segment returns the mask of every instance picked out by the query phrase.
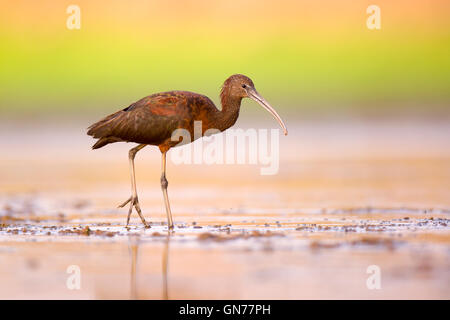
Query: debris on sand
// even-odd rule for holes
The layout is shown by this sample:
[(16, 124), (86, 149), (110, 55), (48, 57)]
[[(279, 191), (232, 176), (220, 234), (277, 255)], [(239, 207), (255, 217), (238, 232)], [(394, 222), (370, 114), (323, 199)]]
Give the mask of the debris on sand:
[(59, 231), (58, 234), (63, 235), (79, 235), (88, 236), (92, 235), (99, 236), (103, 236), (112, 237), (118, 234), (118, 232), (115, 232), (98, 230), (92, 231), (87, 225), (86, 227), (79, 229), (73, 228), (75, 229), (64, 229)]
[(215, 234), (210, 232), (206, 232), (202, 233), (197, 236), (197, 239), (201, 241), (207, 240), (211, 240), (220, 242), (224, 241), (241, 239), (258, 238), (266, 237), (281, 236), (286, 236), (282, 233), (276, 233), (269, 230), (265, 232), (261, 232), (257, 230), (254, 230), (249, 233), (244, 233), (224, 235)]
[(156, 231), (152, 233), (151, 236), (154, 237), (166, 237), (167, 235), (168, 234), (163, 234), (159, 232)]
[(361, 239), (355, 240), (350, 243), (354, 246), (359, 245), (360, 245), (381, 246), (386, 248), (389, 250), (394, 250), (395, 248), (395, 244), (394, 240), (385, 238), (375, 237), (362, 237)]
[(312, 241), (310, 244), (310, 249), (314, 250), (323, 249), (332, 249), (340, 247), (340, 243), (329, 243), (321, 241)]
[(226, 237), (221, 236), (208, 232), (204, 232), (206, 233), (202, 233), (197, 236), (197, 239), (202, 241), (205, 240), (212, 240), (221, 241), (226, 240)]
[(25, 220), (24, 218), (20, 218), (10, 215), (5, 215), (0, 217), (0, 224), (3, 224), (15, 222), (24, 222)]

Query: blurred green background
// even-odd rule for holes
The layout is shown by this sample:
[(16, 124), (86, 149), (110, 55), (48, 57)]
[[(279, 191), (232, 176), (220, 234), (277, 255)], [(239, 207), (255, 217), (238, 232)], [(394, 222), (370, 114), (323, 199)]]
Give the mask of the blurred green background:
[[(253, 79), (258, 90), (282, 112), (293, 114), (327, 114), (376, 112), (385, 113), (425, 112), (432, 114), (449, 113), (450, 96), (450, 2), (437, 0), (423, 1), (286, 1), (82, 1), (2, 1), (0, 17), (0, 107), (2, 116), (69, 115), (111, 112), (151, 93), (176, 89), (194, 91), (208, 95), (217, 105), (220, 86), (229, 74), (245, 73)], [(368, 30), (366, 7), (375, 3), (381, 8), (381, 30)], [(78, 31), (66, 28), (67, 8), (71, 3), (81, 8), (81, 27)]]

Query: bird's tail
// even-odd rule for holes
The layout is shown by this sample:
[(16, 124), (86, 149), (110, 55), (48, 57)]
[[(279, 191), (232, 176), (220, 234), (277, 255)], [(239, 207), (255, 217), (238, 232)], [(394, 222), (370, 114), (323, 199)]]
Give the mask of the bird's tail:
[(109, 125), (117, 116), (122, 111), (119, 111), (104, 118), (88, 127), (88, 129), (87, 134), (96, 138), (106, 137), (106, 136), (110, 135), (111, 131), (111, 126)]
[(97, 149), (102, 147), (108, 144), (117, 142), (124, 141), (120, 139), (115, 137), (106, 137), (104, 138), (100, 138), (92, 147), (92, 149)]
[(95, 123), (88, 128), (87, 134), (95, 138), (99, 139), (92, 147), (92, 149), (97, 149), (102, 147), (107, 144), (122, 141), (122, 139), (111, 136), (111, 131), (112, 129), (110, 124), (116, 117), (121, 111), (120, 111), (106, 117), (103, 119)]

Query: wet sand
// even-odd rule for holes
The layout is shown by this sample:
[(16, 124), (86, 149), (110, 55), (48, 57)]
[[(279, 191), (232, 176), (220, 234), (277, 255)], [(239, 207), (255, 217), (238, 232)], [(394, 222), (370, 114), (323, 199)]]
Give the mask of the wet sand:
[[(97, 151), (88, 150), (93, 141), (83, 134), (83, 123), (57, 127), (39, 124), (24, 127), (8, 124), (1, 126), (1, 136), (9, 138), (0, 140), (0, 251), (0, 299), (55, 299), (130, 299), (345, 299), (450, 298), (450, 124), (445, 122), (360, 122), (354, 121), (300, 122), (290, 126), (289, 137), (280, 137), (280, 172), (273, 176), (260, 176), (258, 165), (168, 165), (169, 195), (176, 227), (174, 233), (168, 238), (163, 201), (159, 183), (159, 152), (154, 148), (142, 149), (136, 160), (139, 198), (144, 215), (151, 224), (151, 229), (144, 229), (134, 212), (129, 230), (124, 227), (127, 210), (115, 207), (130, 196), (127, 151), (132, 145), (116, 144)], [(67, 267), (77, 265), (81, 273), (81, 289), (71, 290), (67, 286)], [(378, 265), (381, 275), (381, 289), (367, 288), (368, 266)]]

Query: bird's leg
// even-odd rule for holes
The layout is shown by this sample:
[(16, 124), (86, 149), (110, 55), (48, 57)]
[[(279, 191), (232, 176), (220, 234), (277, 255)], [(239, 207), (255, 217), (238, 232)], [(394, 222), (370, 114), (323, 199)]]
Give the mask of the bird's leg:
[(130, 149), (129, 154), (130, 169), (131, 181), (132, 196), (120, 205), (118, 207), (123, 207), (130, 202), (130, 207), (128, 213), (126, 227), (128, 227), (129, 222), (133, 207), (135, 207), (137, 212), (143, 223), (145, 227), (149, 227), (142, 214), (139, 204), (136, 188), (135, 170), (134, 163), (134, 159), (137, 152), (146, 146), (145, 144), (141, 144), (136, 147)]
[(166, 178), (166, 152), (162, 152), (162, 169), (161, 182), (161, 186), (164, 198), (165, 205), (168, 222), (168, 226), (169, 230), (174, 228), (171, 211), (167, 192), (168, 182)]

